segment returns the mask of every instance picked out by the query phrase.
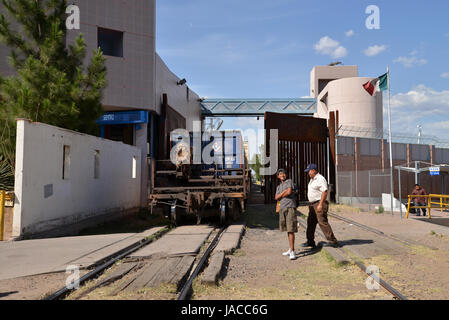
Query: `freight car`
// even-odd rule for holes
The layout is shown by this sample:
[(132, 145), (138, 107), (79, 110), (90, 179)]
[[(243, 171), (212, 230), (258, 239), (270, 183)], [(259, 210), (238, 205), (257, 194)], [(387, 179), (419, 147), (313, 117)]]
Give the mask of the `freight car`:
[(149, 198), (150, 209), (157, 207), (162, 208), (165, 214), (175, 225), (179, 225), (185, 217), (195, 217), (199, 224), (204, 217), (218, 217), (223, 225), (229, 219), (236, 220), (245, 210), (247, 197), (249, 193), (250, 183), (250, 174), (247, 157), (245, 153), (241, 131), (227, 131), (184, 133), (183, 137), (177, 132), (172, 133), (170, 139), (170, 159), (156, 161), (156, 165), (153, 171), (153, 176)]

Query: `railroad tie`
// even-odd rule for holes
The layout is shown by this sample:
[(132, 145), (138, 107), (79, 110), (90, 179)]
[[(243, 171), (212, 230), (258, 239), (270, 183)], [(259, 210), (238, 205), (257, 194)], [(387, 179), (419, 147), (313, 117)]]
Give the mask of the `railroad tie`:
[(160, 269), (164, 267), (166, 263), (166, 259), (157, 259), (159, 260), (150, 261), (142, 270), (139, 274), (135, 279), (126, 289), (127, 290), (135, 291), (145, 287), (155, 276)]

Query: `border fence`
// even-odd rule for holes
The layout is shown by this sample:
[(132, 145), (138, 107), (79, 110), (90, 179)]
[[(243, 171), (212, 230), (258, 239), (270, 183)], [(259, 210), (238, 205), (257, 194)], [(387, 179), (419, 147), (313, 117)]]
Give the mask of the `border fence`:
[[(391, 194), (390, 185), (390, 167), (389, 136), (387, 131), (378, 129), (346, 126), (340, 126), (336, 135), (336, 172), (337, 202), (355, 205), (367, 205), (368, 209), (372, 209), (372, 205), (382, 204), (382, 194)], [(405, 205), (407, 196), (412, 190), (415, 183), (421, 184), (428, 193), (449, 194), (449, 184), (446, 180), (448, 176), (433, 177), (426, 173), (399, 172), (394, 167), (399, 166), (415, 167), (413, 166), (428, 167), (441, 164), (449, 164), (449, 140), (440, 139), (434, 136), (418, 135), (403, 133), (392, 133), (393, 190), (394, 197), (398, 199), (400, 191)]]

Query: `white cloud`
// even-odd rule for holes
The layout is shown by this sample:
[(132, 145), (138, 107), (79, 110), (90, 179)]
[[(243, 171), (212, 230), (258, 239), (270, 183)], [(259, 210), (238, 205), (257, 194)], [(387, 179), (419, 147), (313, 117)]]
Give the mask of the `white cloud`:
[(349, 31), (345, 32), (345, 34), (347, 37), (351, 37), (356, 33), (352, 30), (347, 30)]
[(441, 78), (443, 78), (448, 79), (449, 77), (449, 72), (445, 72), (441, 74)]
[(384, 51), (388, 47), (385, 45), (374, 45), (369, 47), (365, 50), (364, 51), (365, 55), (370, 57), (375, 56)]
[(327, 36), (320, 38), (319, 42), (314, 45), (315, 51), (320, 54), (324, 55), (328, 55), (332, 57), (333, 58), (341, 58), (346, 56), (348, 52), (347, 53), (347, 49), (340, 45), (339, 41), (334, 40)]
[(444, 112), (441, 114), (446, 114), (449, 106), (449, 90), (437, 91), (430, 88), (422, 84), (405, 93), (401, 93), (397, 94), (392, 97), (392, 107), (402, 108), (403, 107), (407, 107), (410, 111), (414, 109), (423, 112), (433, 112), (437, 111)]
[[(437, 91), (422, 84), (417, 86), (405, 93), (400, 93), (396, 94), (391, 97), (392, 119), (393, 132), (410, 132), (415, 130), (418, 124), (423, 126), (424, 134), (437, 136), (442, 139), (449, 139), (449, 121), (443, 119), (448, 119), (447, 112), (449, 105), (449, 90)], [(384, 111), (386, 111), (387, 102), (384, 102)], [(384, 126), (388, 123), (384, 121)]]
[(406, 57), (407, 56), (402, 56), (394, 60), (395, 63), (399, 63), (403, 64), (404, 67), (409, 68), (410, 68), (416, 65), (422, 65), (427, 64), (427, 60), (418, 58), (416, 56), (412, 56)]

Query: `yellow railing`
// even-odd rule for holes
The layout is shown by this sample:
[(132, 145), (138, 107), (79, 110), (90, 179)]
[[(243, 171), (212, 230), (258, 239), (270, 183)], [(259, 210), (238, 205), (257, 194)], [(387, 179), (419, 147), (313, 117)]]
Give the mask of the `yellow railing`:
[[(409, 214), (411, 208), (414, 208), (427, 209), (428, 213), (428, 218), (431, 219), (431, 209), (440, 209), (442, 213), (444, 209), (449, 207), (449, 195), (428, 194), (430, 195), (408, 195), (408, 202), (407, 213), (406, 217), (408, 218)], [(411, 206), (411, 200), (414, 198), (427, 198), (427, 204), (424, 206)], [(439, 201), (438, 202), (432, 201), (434, 199), (439, 199)], [(433, 205), (438, 205), (436, 206), (431, 206)]]
[(5, 210), (6, 192), (2, 190), (0, 192), (0, 241), (3, 241), (4, 237), (4, 222)]

